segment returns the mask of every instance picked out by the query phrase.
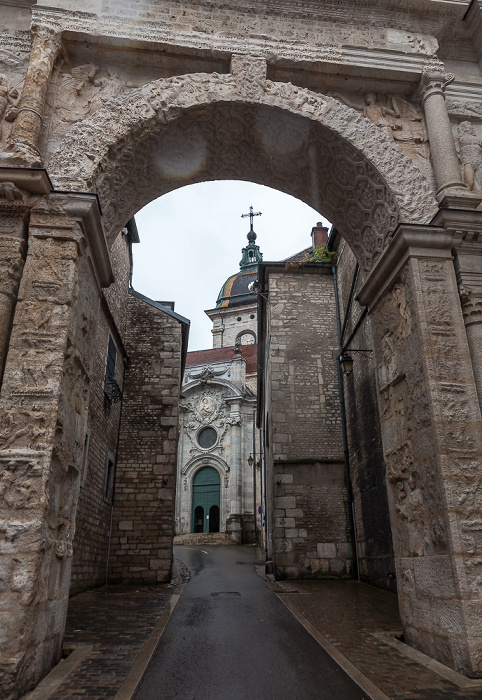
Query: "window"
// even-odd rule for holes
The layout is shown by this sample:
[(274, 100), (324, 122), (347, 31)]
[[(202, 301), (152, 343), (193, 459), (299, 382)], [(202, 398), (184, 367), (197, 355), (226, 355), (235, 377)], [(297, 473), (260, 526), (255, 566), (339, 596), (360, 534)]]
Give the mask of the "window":
[(104, 385), (104, 392), (110, 404), (116, 403), (122, 399), (122, 391), (115, 378), (116, 363), (117, 349), (112, 336), (109, 335), (108, 350), (107, 355)]
[(205, 449), (209, 449), (214, 446), (216, 442), (218, 437), (217, 432), (213, 427), (207, 427), (202, 429), (198, 435), (198, 443), (201, 448)]
[(108, 351), (107, 356), (105, 378), (113, 380), (115, 376), (116, 358), (117, 352), (116, 346), (111, 336), (109, 334)]
[(81, 487), (84, 486), (87, 473), (88, 461), (87, 456), (88, 458), (88, 453), (90, 437), (90, 432), (88, 429), (85, 434), (83, 449), (82, 457), (82, 461), (80, 483)]
[(106, 464), (106, 475), (105, 484), (104, 497), (107, 502), (112, 503), (114, 488), (115, 464), (115, 460), (113, 455), (109, 452), (107, 457)]

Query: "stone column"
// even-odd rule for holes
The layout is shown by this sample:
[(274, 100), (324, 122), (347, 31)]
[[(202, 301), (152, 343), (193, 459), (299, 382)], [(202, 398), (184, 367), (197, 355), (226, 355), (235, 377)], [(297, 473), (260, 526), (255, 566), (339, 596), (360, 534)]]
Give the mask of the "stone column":
[(430, 146), (430, 150), (439, 194), (448, 189), (453, 188), (466, 190), (461, 174), (449, 117), (445, 102), (444, 92), (446, 87), (455, 77), (451, 74), (445, 74), (441, 68), (433, 70), (425, 70), (422, 75), (421, 86), (421, 92), (425, 115)]
[(46, 98), (53, 67), (61, 49), (61, 36), (59, 28), (35, 23), (32, 27), (32, 45), (29, 63), (21, 96), (18, 105), (19, 113), (14, 123), (7, 148), (8, 153), (2, 160), (2, 165), (17, 165), (31, 167), (37, 167), (41, 165), (41, 157), (37, 147), (43, 124), (43, 116)]
[(90, 329), (95, 323), (99, 302), (99, 284), (103, 276), (89, 242), (95, 234), (92, 225), (97, 204), (95, 197), (54, 195), (49, 200), (42, 198), (31, 214), (28, 251), (18, 297), (5, 368), (0, 407), (0, 515), (2, 534), (0, 548), (0, 582), (2, 594), (0, 617), (0, 696), (6, 698), (18, 697), (40, 679), (60, 657), (69, 590), (73, 535), (89, 396), (91, 343)]
[(26, 232), (29, 203), (28, 195), (10, 183), (1, 183), (0, 188), (0, 388), (4, 368), (13, 316), (26, 252)]
[(387, 487), (396, 564), (400, 611), (407, 640), (411, 645), (468, 676), (482, 674), (482, 635), (480, 621), (482, 613), (482, 592), (479, 583), (482, 578), (482, 521), (480, 511), (482, 440), (482, 422), (451, 252), (457, 240), (456, 235), (440, 226), (417, 226), (400, 225), (392, 243), (372, 272), (359, 296), (361, 303), (370, 306), (378, 371), (378, 384), (383, 446), (387, 472)]

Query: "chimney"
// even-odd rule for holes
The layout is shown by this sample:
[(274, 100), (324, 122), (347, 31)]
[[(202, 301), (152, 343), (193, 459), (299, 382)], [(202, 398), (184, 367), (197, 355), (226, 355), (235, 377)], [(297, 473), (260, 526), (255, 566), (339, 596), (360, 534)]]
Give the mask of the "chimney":
[(322, 222), (318, 222), (314, 228), (313, 226), (311, 233), (312, 238), (312, 242), (313, 252), (317, 248), (321, 248), (327, 243), (328, 239), (328, 227), (323, 226)]

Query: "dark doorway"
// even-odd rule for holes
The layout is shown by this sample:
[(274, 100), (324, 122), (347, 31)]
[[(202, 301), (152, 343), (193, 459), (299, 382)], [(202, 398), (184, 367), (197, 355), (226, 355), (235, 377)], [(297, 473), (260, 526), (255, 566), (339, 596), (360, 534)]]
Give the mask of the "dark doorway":
[(204, 524), (204, 508), (201, 506), (197, 506), (194, 511), (194, 533), (202, 533)]
[(209, 512), (209, 532), (219, 532), (219, 523), (220, 519), (219, 515), (220, 515), (219, 507), (216, 505), (211, 505)]

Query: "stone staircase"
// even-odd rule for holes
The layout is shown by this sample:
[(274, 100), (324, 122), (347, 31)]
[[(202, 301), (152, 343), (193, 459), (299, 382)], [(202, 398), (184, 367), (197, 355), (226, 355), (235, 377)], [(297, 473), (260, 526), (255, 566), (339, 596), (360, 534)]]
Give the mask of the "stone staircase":
[(175, 535), (173, 542), (174, 545), (185, 545), (189, 546), (206, 545), (235, 545), (236, 543), (234, 539), (228, 533), (190, 533), (183, 535)]

